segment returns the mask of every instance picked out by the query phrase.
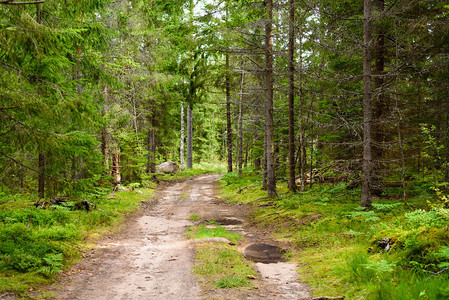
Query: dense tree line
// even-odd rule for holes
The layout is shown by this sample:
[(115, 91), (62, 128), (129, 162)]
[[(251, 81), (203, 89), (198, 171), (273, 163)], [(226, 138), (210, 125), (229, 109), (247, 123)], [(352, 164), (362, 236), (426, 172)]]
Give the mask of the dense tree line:
[(303, 190), (315, 180), (334, 182), (345, 181), (350, 185), (362, 186), (362, 206), (369, 206), (372, 195), (382, 195), (389, 186), (400, 186), (406, 201), (408, 185), (420, 179), (436, 185), (449, 180), (449, 63), (447, 6), (444, 1), (389, 1), (385, 0), (343, 1), (309, 0), (143, 1), (137, 0), (122, 2), (85, 0), (62, 4), (57, 1), (46, 0), (33, 2), (6, 1), (0, 2), (0, 150), (1, 188), (7, 192), (34, 191), (41, 197), (64, 193), (78, 195), (97, 184), (111, 181), (113, 174), (128, 182), (150, 180), (156, 164), (165, 160), (174, 160), (191, 169), (193, 162), (208, 160), (227, 160), (229, 172), (250, 165), (264, 177), (263, 185), (271, 198), (276, 196), (276, 180), (288, 180), (291, 191)]

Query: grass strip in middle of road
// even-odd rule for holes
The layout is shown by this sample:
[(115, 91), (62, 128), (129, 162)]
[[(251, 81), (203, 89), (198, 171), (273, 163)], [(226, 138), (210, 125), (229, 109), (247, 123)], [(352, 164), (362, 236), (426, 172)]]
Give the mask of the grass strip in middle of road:
[[(249, 278), (254, 278), (256, 274), (252, 263), (249, 261), (237, 250), (237, 246), (222, 242), (205, 242), (196, 244), (195, 259), (195, 264), (193, 268), (194, 274), (198, 277), (205, 288), (232, 288), (253, 287)], [(191, 239), (203, 239), (217, 237), (222, 237), (227, 239), (231, 242), (236, 243), (243, 238), (240, 235), (227, 231), (224, 227), (220, 226), (209, 228), (202, 224), (202, 225), (191, 227), (188, 231), (188, 237)]]

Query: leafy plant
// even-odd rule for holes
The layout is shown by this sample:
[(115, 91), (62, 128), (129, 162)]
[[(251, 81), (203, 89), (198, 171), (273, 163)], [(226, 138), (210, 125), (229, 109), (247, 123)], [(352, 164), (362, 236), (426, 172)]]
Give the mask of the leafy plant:
[(449, 209), (440, 208), (434, 208), (428, 211), (422, 209), (418, 209), (411, 212), (405, 214), (408, 224), (414, 227), (418, 227), (422, 226), (427, 227), (441, 227), (449, 225)]
[(404, 204), (398, 202), (396, 203), (391, 203), (387, 204), (379, 203), (373, 203), (371, 204), (373, 208), (377, 211), (382, 212), (388, 212)]
[(377, 275), (375, 276), (380, 276), (384, 274), (384, 273), (388, 273), (393, 272), (394, 268), (396, 265), (396, 263), (391, 263), (385, 260), (381, 260), (376, 262), (374, 261), (369, 261), (365, 264), (363, 266), (370, 270), (374, 270), (372, 271)]
[(40, 273), (48, 277), (52, 277), (51, 276), (56, 274), (62, 272), (62, 268), (64, 267), (63, 260), (63, 255), (62, 253), (59, 253), (55, 254), (50, 254), (43, 258), (43, 260), (45, 263), (45, 265), (41, 267), (38, 271), (38, 273)]
[(438, 267), (443, 268), (448, 268), (449, 266), (449, 246), (444, 246), (437, 252), (436, 256), (440, 258), (441, 260), (445, 260), (439, 264)]
[(380, 219), (376, 214), (374, 211), (363, 211), (362, 210), (358, 211), (352, 212), (347, 216), (354, 219), (358, 218), (362, 218), (365, 222), (375, 222), (380, 220)]

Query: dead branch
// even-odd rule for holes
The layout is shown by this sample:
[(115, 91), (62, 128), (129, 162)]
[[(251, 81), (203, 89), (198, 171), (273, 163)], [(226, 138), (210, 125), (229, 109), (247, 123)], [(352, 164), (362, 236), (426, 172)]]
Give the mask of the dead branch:
[(31, 5), (45, 3), (45, 0), (41, 0), (25, 2), (14, 2), (11, 0), (7, 1), (0, 1), (0, 4), (9, 5)]

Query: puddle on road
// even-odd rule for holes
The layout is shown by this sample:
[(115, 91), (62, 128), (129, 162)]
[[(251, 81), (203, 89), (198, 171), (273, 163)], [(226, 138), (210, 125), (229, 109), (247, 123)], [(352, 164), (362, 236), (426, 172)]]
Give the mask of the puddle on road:
[(213, 221), (216, 223), (216, 224), (225, 226), (230, 225), (239, 225), (243, 223), (243, 221), (239, 219), (232, 217), (223, 217), (225, 218), (220, 218)]
[(243, 250), (244, 256), (253, 261), (267, 264), (270, 263), (284, 262), (285, 260), (282, 256), (287, 252), (279, 247), (274, 245), (262, 243), (253, 243), (246, 246)]

